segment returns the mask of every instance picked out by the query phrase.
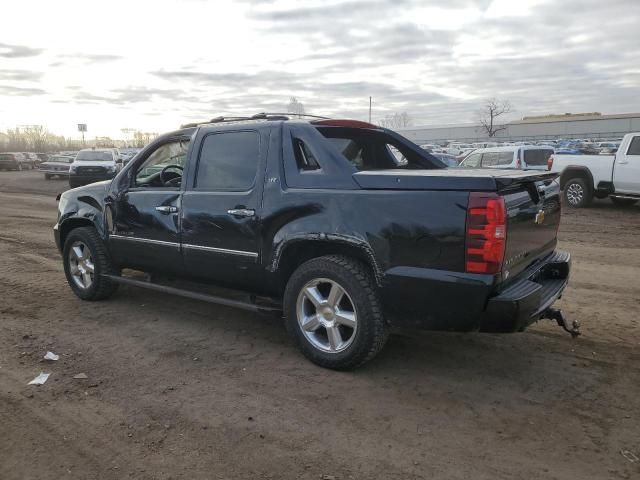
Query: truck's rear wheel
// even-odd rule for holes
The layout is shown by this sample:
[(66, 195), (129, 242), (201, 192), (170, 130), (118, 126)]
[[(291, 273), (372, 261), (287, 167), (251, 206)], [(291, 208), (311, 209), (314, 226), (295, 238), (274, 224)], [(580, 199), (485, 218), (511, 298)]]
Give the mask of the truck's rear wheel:
[(591, 190), (584, 179), (579, 177), (568, 180), (565, 184), (563, 193), (567, 204), (572, 207), (577, 208), (587, 207), (592, 201), (592, 194)]
[(305, 356), (313, 362), (323, 367), (335, 369), (348, 369), (356, 367), (373, 358), (383, 347), (389, 333), (383, 318), (378, 292), (371, 273), (363, 263), (345, 256), (331, 255), (310, 260), (301, 265), (293, 274), (289, 280), (285, 291), (284, 301), (285, 321), (288, 330)]
[(64, 243), (63, 256), (65, 275), (70, 286), (76, 295), (83, 300), (101, 300), (109, 297), (117, 290), (117, 284), (101, 275), (116, 273), (107, 250), (97, 232), (91, 227), (81, 227), (73, 230), (69, 233)]

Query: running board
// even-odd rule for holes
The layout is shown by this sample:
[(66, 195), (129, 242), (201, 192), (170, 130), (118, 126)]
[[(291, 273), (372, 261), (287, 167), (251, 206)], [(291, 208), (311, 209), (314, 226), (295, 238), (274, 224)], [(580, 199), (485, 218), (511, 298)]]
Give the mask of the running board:
[(241, 301), (192, 291), (163, 285), (153, 283), (146, 281), (115, 275), (102, 275), (106, 278), (116, 283), (139, 287), (170, 294), (207, 302), (236, 308), (248, 311), (264, 313), (277, 312), (282, 312), (281, 308), (274, 306), (262, 306), (255, 303)]
[(613, 197), (621, 199), (636, 200), (640, 200), (640, 196), (629, 195), (619, 194), (610, 194), (610, 197)]

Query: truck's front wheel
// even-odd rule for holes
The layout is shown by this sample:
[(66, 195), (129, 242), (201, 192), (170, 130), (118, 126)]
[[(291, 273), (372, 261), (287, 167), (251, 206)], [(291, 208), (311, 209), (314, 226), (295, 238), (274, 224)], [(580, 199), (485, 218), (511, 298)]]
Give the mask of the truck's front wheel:
[(588, 206), (592, 200), (592, 194), (591, 190), (584, 179), (579, 177), (575, 177), (567, 181), (564, 187), (564, 196), (568, 205), (575, 208), (580, 208)]
[(102, 275), (105, 274), (115, 274), (116, 270), (111, 261), (109, 254), (97, 232), (92, 227), (81, 227), (73, 230), (69, 233), (64, 245), (63, 255), (65, 275), (70, 286), (76, 295), (83, 300), (101, 300), (110, 297), (117, 290), (117, 284)]
[(341, 255), (331, 255), (310, 260), (301, 265), (293, 274), (287, 284), (284, 299), (285, 321), (288, 330), (305, 356), (315, 363), (323, 367), (335, 369), (348, 369), (356, 367), (373, 358), (383, 347), (389, 333), (383, 318), (377, 287), (370, 271), (362, 262)]

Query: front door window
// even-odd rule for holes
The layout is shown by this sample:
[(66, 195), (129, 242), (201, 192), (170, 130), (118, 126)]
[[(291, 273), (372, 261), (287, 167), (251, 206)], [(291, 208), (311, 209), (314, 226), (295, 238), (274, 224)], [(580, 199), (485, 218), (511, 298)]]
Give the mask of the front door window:
[(189, 141), (183, 140), (164, 144), (157, 148), (136, 170), (134, 178), (134, 186), (146, 188), (179, 188), (181, 185), (189, 145)]

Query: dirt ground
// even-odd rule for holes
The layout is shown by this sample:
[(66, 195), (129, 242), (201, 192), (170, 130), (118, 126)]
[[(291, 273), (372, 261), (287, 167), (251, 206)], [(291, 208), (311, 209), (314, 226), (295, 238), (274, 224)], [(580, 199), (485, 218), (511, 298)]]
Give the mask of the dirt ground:
[[(582, 323), (583, 336), (575, 340), (549, 321), (514, 335), (419, 333), (395, 334), (379, 357), (355, 372), (342, 373), (324, 370), (309, 363), (291, 346), (279, 319), (126, 287), (111, 300), (97, 303), (80, 302), (67, 286), (51, 230), (56, 214), (55, 194), (67, 186), (64, 180), (45, 181), (38, 172), (0, 172), (0, 479), (294, 479), (577, 479), (640, 478), (640, 207), (621, 209), (601, 200), (588, 209), (564, 212), (559, 245), (573, 254), (573, 278), (559, 306)], [(38, 387), (26, 385), (40, 372), (52, 373), (47, 383)], [(49, 350), (61, 355), (58, 362), (47, 363), (41, 358)], [(71, 378), (85, 372), (87, 380)]]

